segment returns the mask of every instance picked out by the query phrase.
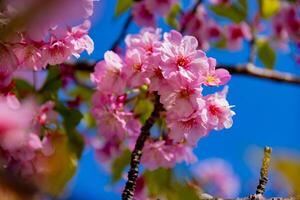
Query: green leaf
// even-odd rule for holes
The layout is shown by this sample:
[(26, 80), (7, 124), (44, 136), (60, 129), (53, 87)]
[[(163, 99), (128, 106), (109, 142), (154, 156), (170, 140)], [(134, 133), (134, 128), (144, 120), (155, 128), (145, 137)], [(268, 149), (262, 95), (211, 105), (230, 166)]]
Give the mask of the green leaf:
[(91, 99), (94, 92), (94, 90), (89, 88), (84, 87), (79, 85), (76, 85), (76, 87), (68, 92), (69, 96), (73, 97), (74, 98), (78, 97), (79, 96), (81, 100), (82, 100), (89, 104)]
[(248, 9), (246, 8), (248, 7), (246, 2), (243, 1), (245, 0), (240, 0), (239, 3), (235, 3), (229, 6), (223, 4), (210, 6), (210, 9), (216, 14), (222, 17), (224, 17), (231, 20), (236, 23), (239, 23), (245, 20), (247, 16)]
[(72, 146), (78, 157), (79, 159), (81, 156), (81, 154), (84, 147), (84, 142), (82, 137), (76, 130), (77, 125), (78, 125), (83, 117), (83, 116), (80, 111), (72, 108), (68, 108), (63, 105), (62, 103), (58, 102), (56, 102), (56, 105), (55, 110), (57, 111), (62, 115), (63, 119), (63, 124), (65, 128), (66, 133)]
[(276, 59), (276, 55), (274, 51), (270, 45), (268, 41), (264, 40), (265, 41), (258, 41), (257, 44), (258, 49), (257, 53), (260, 60), (261, 60), (265, 67), (269, 68), (267, 69), (272, 69), (274, 66)]
[(48, 71), (48, 74), (45, 82), (43, 86), (40, 91), (43, 92), (56, 92), (60, 89), (62, 85), (60, 71), (58, 67), (56, 66), (51, 66)]
[(114, 160), (111, 166), (112, 166), (112, 183), (115, 183), (121, 179), (122, 175), (122, 173), (127, 165), (130, 163), (131, 153), (127, 148), (121, 155)]
[(183, 200), (181, 199), (190, 200), (199, 200), (199, 198), (195, 189), (190, 187), (184, 182), (180, 182), (174, 178), (174, 174), (173, 174), (172, 170), (168, 169), (160, 168), (159, 169), (152, 171), (147, 171), (144, 173), (145, 181), (146, 181), (149, 193), (150, 196), (155, 198), (164, 197), (167, 199), (178, 200)]
[(262, 17), (267, 19), (268, 18), (269, 18), (274, 15), (279, 11), (280, 7), (281, 3), (280, 5), (280, 0), (259, 0), (259, 7), (260, 13)]
[(48, 70), (48, 74), (45, 82), (41, 89), (39, 91), (39, 97), (42, 103), (48, 100), (57, 100), (58, 96), (58, 92), (62, 85), (61, 76), (59, 68), (56, 66), (51, 66)]
[(172, 177), (172, 173), (171, 170), (162, 168), (159, 168), (159, 169), (152, 171), (146, 171), (144, 174), (145, 179), (147, 184), (150, 196), (154, 196), (155, 197), (159, 196), (159, 194), (162, 194), (168, 191), (168, 190), (171, 186)]
[(240, 7), (242, 10), (245, 16), (249, 15), (248, 14), (248, 1), (246, 0), (239, 0)]
[(142, 123), (146, 123), (144, 122), (149, 118), (151, 114), (154, 109), (154, 107), (153, 102), (148, 99), (139, 99), (136, 104), (134, 109), (134, 113), (139, 117)]
[(95, 128), (96, 126), (96, 121), (93, 116), (90, 112), (88, 112), (84, 114), (83, 120), (86, 126), (86, 127), (91, 128)]
[(76, 171), (78, 163), (78, 160), (75, 153), (70, 148), (69, 141), (67, 137), (62, 134), (57, 133), (52, 135), (52, 144), (54, 149), (55, 149), (54, 153), (49, 156), (39, 156), (39, 165), (43, 170), (36, 175), (39, 181), (39, 186), (42, 190), (44, 192), (55, 196), (59, 196), (63, 191), (67, 183), (74, 175)]
[(298, 158), (283, 157), (281, 158), (277, 158), (273, 159), (274, 161), (274, 166), (277, 171), (286, 179), (292, 188), (295, 194), (300, 194), (300, 159)]
[(166, 17), (165, 19), (167, 24), (173, 28), (176, 28), (174, 29), (178, 28), (178, 23), (177, 16), (180, 12), (181, 8), (179, 4), (174, 4), (171, 9), (169, 13)]
[(132, 6), (133, 2), (133, 0), (118, 0), (115, 10), (115, 17), (118, 17), (125, 12)]
[(29, 94), (31, 94), (35, 93), (35, 90), (33, 86), (26, 81), (22, 79), (15, 79), (14, 81), (15, 83), (17, 96), (20, 98), (24, 98), (25, 97)]
[(227, 44), (227, 42), (225, 36), (222, 36), (217, 42), (212, 45), (217, 48), (222, 49), (226, 48)]

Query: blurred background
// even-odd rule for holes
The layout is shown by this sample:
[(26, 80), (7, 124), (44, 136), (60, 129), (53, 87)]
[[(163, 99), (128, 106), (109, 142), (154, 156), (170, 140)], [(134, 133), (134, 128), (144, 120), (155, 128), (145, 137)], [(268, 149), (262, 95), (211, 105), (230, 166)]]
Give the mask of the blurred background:
[[(230, 163), (235, 173), (239, 178), (241, 185), (239, 195), (246, 196), (255, 192), (259, 177), (259, 170), (262, 157), (263, 147), (267, 145), (273, 147), (273, 157), (282, 155), (286, 157), (291, 156), (297, 157), (300, 150), (300, 128), (299, 124), (300, 108), (300, 86), (284, 83), (280, 83), (249, 77), (238, 75), (234, 75), (229, 83), (229, 90), (228, 99), (231, 105), (235, 106), (233, 110), (237, 113), (234, 119), (234, 125), (230, 129), (217, 132), (212, 132), (206, 137), (201, 139), (197, 147), (194, 151), (198, 158), (200, 164), (202, 160), (213, 158), (222, 158)], [(110, 176), (107, 170), (96, 161), (93, 150), (87, 147), (82, 156), (77, 173), (70, 184), (70, 186), (63, 199), (76, 200), (104, 200), (119, 199), (122, 185), (112, 187), (110, 181)], [(106, 1), (102, 0), (95, 3), (94, 15), (92, 18), (92, 28), (90, 34), (95, 43), (95, 52), (90, 56), (85, 55), (80, 58), (86, 60), (98, 60), (102, 58), (105, 51), (109, 49), (119, 35), (124, 24), (130, 12), (127, 12), (118, 18), (113, 17), (117, 0)], [(249, 53), (246, 42), (243, 49), (237, 53), (224, 50), (219, 50), (211, 48), (206, 55), (216, 58), (218, 62), (229, 66), (247, 62)], [(289, 189), (284, 180), (272, 169), (270, 179), (267, 187), (266, 196), (271, 196), (286, 195)], [(290, 55), (282, 52), (277, 52), (276, 69), (289, 72), (300, 75), (300, 69)], [(184, 173), (184, 169), (194, 167), (182, 164), (176, 167), (177, 173)], [(256, 1), (249, 0), (250, 12), (253, 12), (258, 9)], [(136, 33), (140, 30), (133, 22), (129, 28), (128, 33)], [(194, 1), (188, 0), (183, 1), (184, 8), (188, 8), (192, 6)], [(162, 21), (158, 25), (165, 31), (170, 29)]]

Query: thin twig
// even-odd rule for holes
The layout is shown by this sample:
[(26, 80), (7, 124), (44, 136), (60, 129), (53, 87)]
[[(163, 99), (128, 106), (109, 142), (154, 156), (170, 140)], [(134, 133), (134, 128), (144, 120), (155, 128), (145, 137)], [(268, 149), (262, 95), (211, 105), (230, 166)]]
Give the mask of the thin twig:
[[(257, 67), (253, 66), (249, 67), (244, 66), (246, 65), (232, 66), (221, 64), (216, 67), (219, 68), (223, 68), (228, 70), (231, 74), (235, 75), (239, 75), (253, 77), (266, 80), (270, 80), (278, 82), (300, 85), (300, 77), (290, 73), (277, 71), (278, 70), (272, 70), (264, 68)], [(66, 65), (70, 67), (74, 67), (76, 70), (89, 72), (93, 72), (94, 70), (95, 63), (87, 62), (78, 62), (76, 63), (67, 63)]]
[(127, 17), (127, 18), (122, 28), (120, 29), (122, 30), (120, 34), (116, 40), (114, 42), (111, 47), (111, 50), (115, 50), (118, 46), (120, 43), (124, 38), (131, 23), (133, 18), (131, 14)]
[[(198, 7), (202, 2), (202, 0), (197, 0), (197, 1), (193, 6), (190, 11), (191, 15), (192, 14), (196, 13)], [(187, 23), (183, 24), (179, 31), (182, 33), (184, 33), (186, 29), (187, 25)]]
[(216, 67), (218, 68), (222, 68), (227, 69), (230, 73), (231, 74), (236, 75), (240, 75), (254, 77), (267, 80), (272, 80), (272, 81), (285, 83), (294, 84), (300, 85), (300, 77), (290, 73), (282, 72), (274, 70), (252, 66), (248, 67), (244, 66), (230, 66), (220, 65)]
[(257, 187), (256, 194), (264, 195), (266, 185), (268, 181), (268, 174), (270, 163), (272, 149), (268, 146), (264, 148), (264, 156), (261, 168), (260, 175), (259, 183)]

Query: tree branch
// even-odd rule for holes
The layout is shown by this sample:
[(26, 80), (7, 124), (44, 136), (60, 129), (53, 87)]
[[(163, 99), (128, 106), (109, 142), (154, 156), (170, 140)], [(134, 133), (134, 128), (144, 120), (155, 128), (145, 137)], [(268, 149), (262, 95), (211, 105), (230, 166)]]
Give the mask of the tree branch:
[(243, 66), (232, 66), (218, 65), (217, 68), (222, 68), (226, 69), (231, 73), (229, 74), (237, 75), (241, 75), (259, 78), (262, 79), (271, 80), (277, 82), (287, 83), (292, 84), (296, 84), (300, 85), (300, 77), (290, 73), (275, 71), (277, 70), (272, 70), (264, 68), (257, 67), (253, 65)]
[[(197, 1), (193, 6), (190, 11), (191, 14), (196, 13), (198, 7), (202, 2), (202, 0), (197, 0)], [(181, 33), (184, 33), (186, 29), (187, 24), (186, 23), (184, 24), (183, 25), (179, 30)]]
[(127, 18), (122, 28), (120, 29), (122, 30), (120, 34), (113, 44), (112, 43), (111, 50), (115, 50), (118, 46), (119, 44), (124, 38), (131, 23), (133, 18), (131, 14), (127, 17)]
[(140, 159), (142, 155), (142, 150), (144, 146), (145, 141), (147, 140), (150, 135), (150, 130), (153, 125), (154, 125), (155, 121), (159, 116), (160, 111), (163, 109), (162, 105), (159, 100), (159, 95), (156, 93), (154, 94), (155, 98), (155, 102), (154, 109), (151, 115), (147, 121), (145, 123), (141, 130), (141, 132), (136, 142), (135, 147), (131, 155), (130, 169), (128, 173), (128, 179), (125, 186), (124, 190), (122, 194), (122, 199), (125, 200), (132, 200), (133, 198), (136, 185), (136, 181), (138, 177), (139, 169)]
[[(264, 68), (257, 67), (252, 65), (253, 66), (248, 67), (244, 65), (234, 66), (230, 66), (222, 64), (221, 64), (216, 67), (219, 68), (223, 68), (227, 70), (233, 75), (239, 75), (253, 77), (261, 79), (270, 80), (277, 82), (287, 83), (292, 84), (296, 84), (300, 85), (300, 77), (290, 73), (277, 71), (275, 70), (271, 70)], [(89, 62), (87, 62), (83, 61), (85, 62), (67, 63), (66, 66), (73, 67), (77, 70), (81, 71), (85, 71), (90, 73), (94, 71), (94, 69), (95, 63)]]

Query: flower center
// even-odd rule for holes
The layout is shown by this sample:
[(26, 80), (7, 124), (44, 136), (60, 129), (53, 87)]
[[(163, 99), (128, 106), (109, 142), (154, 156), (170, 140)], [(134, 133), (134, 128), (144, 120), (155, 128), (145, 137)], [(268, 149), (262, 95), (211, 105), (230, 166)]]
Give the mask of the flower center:
[(220, 107), (218, 107), (215, 105), (210, 105), (209, 108), (210, 113), (213, 115), (217, 115), (221, 112), (219, 108)]
[(179, 57), (176, 62), (176, 65), (179, 67), (187, 68), (187, 66), (189, 62), (189, 60), (188, 59), (183, 57)]

